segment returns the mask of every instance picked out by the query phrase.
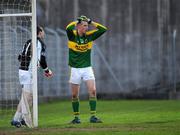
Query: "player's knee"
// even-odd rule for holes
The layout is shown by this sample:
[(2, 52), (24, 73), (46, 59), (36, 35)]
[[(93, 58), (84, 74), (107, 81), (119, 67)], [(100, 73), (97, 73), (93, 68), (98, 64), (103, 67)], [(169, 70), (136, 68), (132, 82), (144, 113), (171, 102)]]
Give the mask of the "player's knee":
[(77, 99), (78, 97), (78, 95), (76, 94), (72, 94), (72, 99)]
[(94, 89), (91, 89), (91, 96), (96, 96), (96, 88), (92, 88)]

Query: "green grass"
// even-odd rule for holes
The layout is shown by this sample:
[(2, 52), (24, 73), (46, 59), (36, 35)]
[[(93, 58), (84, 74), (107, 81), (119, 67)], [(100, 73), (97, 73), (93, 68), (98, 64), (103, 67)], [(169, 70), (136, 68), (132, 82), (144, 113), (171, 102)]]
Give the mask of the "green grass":
[(100, 124), (89, 124), (89, 107), (87, 101), (80, 101), (81, 119), (82, 123), (78, 125), (74, 125), (68, 124), (73, 118), (71, 110), (71, 101), (64, 101), (54, 102), (46, 104), (41, 104), (39, 107), (39, 127), (34, 129), (22, 128), (18, 129), (10, 126), (9, 122), (11, 118), (2, 118), (0, 121), (0, 135), (53, 135), (180, 135), (180, 101), (168, 100), (159, 100), (155, 101), (151, 100), (121, 100), (117, 101), (98, 101), (98, 115), (104, 122)]

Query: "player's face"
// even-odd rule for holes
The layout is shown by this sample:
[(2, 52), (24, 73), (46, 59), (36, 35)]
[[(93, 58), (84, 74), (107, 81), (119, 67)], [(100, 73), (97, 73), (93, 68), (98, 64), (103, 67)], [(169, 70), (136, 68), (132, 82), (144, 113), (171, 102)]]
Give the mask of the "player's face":
[(40, 33), (40, 37), (43, 39), (45, 35), (45, 33), (43, 29), (42, 30)]
[(88, 23), (86, 21), (82, 21), (79, 25), (78, 30), (82, 33), (84, 34), (84, 32), (85, 34), (88, 29)]

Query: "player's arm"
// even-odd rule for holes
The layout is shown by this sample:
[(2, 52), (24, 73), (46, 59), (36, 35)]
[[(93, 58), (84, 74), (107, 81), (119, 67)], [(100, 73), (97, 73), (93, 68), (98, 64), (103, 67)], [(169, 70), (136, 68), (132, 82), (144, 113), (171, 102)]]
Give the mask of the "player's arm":
[(45, 55), (41, 55), (40, 65), (44, 71), (44, 75), (49, 78), (53, 76), (51, 75), (53, 75), (51, 70), (48, 68), (46, 59)]
[(44, 71), (44, 75), (49, 78), (53, 76), (51, 75), (53, 75), (51, 70), (48, 68), (45, 54), (45, 49), (43, 53), (42, 50), (41, 44), (39, 41), (38, 43), (37, 51), (38, 55), (38, 61), (41, 67)]
[(73, 40), (75, 36), (73, 32), (73, 31), (75, 28), (77, 24), (77, 21), (75, 21), (71, 22), (71, 23), (67, 25), (66, 30), (68, 38), (68, 39), (72, 41)]
[(44, 75), (49, 78), (53, 76), (51, 75), (53, 75), (51, 70), (49, 69), (47, 65), (46, 58), (45, 56), (41, 55), (41, 59), (40, 64), (44, 71)]
[(94, 40), (101, 36), (101, 35), (107, 31), (107, 28), (104, 26), (98, 23), (92, 21), (90, 24), (91, 24), (97, 29), (93, 30), (92, 30), (88, 32), (87, 31), (87, 35), (89, 35), (91, 40), (93, 41)]
[(47, 62), (46, 61), (46, 57), (42, 55), (41, 54), (40, 65), (42, 68), (42, 69), (46, 70), (44, 69), (48, 69)]

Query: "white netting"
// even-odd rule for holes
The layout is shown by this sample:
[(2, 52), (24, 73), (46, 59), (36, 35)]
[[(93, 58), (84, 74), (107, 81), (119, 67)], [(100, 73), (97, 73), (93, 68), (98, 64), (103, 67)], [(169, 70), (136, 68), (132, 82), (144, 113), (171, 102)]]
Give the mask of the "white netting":
[[(31, 11), (31, 4), (29, 0), (1, 0), (0, 3), (0, 75), (0, 82), (1, 80), (0, 87), (0, 123), (2, 122), (4, 117), (8, 118), (10, 122), (11, 119), (13, 114), (16, 109), (19, 100), (21, 95), (21, 87), (19, 83), (18, 73), (19, 63), (17, 58), (23, 46), (27, 40), (31, 38), (31, 16), (10, 16), (13, 15), (23, 13), (30, 13)], [(8, 15), (9, 13), (9, 16), (4, 17), (4, 15)]]
[(22, 13), (31, 13), (31, 0), (1, 0), (0, 3), (0, 14), (10, 14), (15, 13), (13, 14)]

